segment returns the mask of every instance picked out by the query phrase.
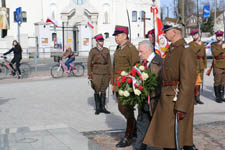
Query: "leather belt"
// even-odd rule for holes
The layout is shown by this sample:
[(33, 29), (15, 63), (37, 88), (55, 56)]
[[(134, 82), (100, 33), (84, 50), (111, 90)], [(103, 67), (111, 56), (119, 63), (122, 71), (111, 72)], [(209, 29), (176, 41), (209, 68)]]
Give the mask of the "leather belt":
[(204, 56), (197, 56), (197, 59), (204, 59)]
[(215, 57), (217, 59), (224, 59), (225, 58), (225, 54), (222, 54)]
[(94, 63), (94, 65), (107, 65), (107, 63)]
[(162, 82), (163, 86), (177, 86), (179, 82), (177, 81), (164, 81)]

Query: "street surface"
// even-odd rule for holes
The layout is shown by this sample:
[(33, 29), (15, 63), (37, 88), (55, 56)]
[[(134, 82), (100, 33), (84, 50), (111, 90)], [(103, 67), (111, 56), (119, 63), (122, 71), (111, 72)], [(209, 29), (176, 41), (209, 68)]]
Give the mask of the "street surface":
[[(93, 91), (88, 83), (87, 76), (79, 77), (67, 77), (60, 79), (52, 79), (49, 72), (47, 71), (34, 73), (31, 78), (18, 80), (19, 79), (11, 78), (0, 81), (0, 136), (0, 150), (9, 150), (4, 147), (5, 139), (7, 139), (10, 144), (10, 139), (14, 139), (14, 144), (10, 145), (17, 150), (33, 150), (40, 149), (40, 145), (35, 147), (35, 142), (42, 142), (41, 150), (59, 150), (68, 150), (101, 149), (92, 143), (92, 148), (90, 148), (90, 141), (86, 139), (86, 145), (89, 145), (87, 148), (77, 148), (80, 146), (85, 144), (79, 144), (79, 141), (85, 141), (83, 136), (79, 133), (87, 133), (95, 131), (120, 131), (125, 128), (125, 120), (119, 112), (117, 107), (117, 103), (110, 89), (109, 94), (109, 100), (107, 103), (107, 109), (112, 113), (108, 115), (102, 114), (98, 115), (94, 115), (94, 104)], [(206, 104), (202, 105), (196, 105), (195, 108), (194, 125), (195, 145), (200, 146), (200, 150), (211, 150), (214, 148), (221, 150), (225, 150), (225, 127), (225, 103), (219, 104), (214, 101), (213, 80), (212, 73), (211, 76), (204, 76), (204, 88), (201, 94), (201, 100)], [(48, 134), (53, 135), (58, 140), (54, 141), (53, 139), (49, 142), (40, 139)], [(61, 132), (72, 142), (70, 143), (66, 143), (64, 137), (57, 138)], [(99, 140), (107, 141), (107, 138), (101, 139), (101, 136), (91, 137), (98, 143)], [(114, 146), (119, 137), (114, 136), (114, 143), (110, 145), (112, 150), (116, 148)], [(25, 140), (20, 148), (18, 146), (18, 138)], [(76, 140), (79, 146), (76, 147), (73, 140), (70, 140), (76, 136), (78, 136), (77, 140)], [(54, 146), (49, 147), (50, 142), (58, 148), (52, 147)], [(30, 147), (26, 148), (26, 143), (30, 143)], [(90, 134), (89, 138), (95, 134)], [(30, 136), (36, 138), (26, 138)], [(57, 141), (62, 143), (57, 145)], [(102, 136), (108, 136), (108, 133)], [(111, 148), (100, 148), (103, 149), (109, 149)], [(47, 142), (43, 144), (43, 141)], [(68, 148), (62, 148), (63, 146)]]

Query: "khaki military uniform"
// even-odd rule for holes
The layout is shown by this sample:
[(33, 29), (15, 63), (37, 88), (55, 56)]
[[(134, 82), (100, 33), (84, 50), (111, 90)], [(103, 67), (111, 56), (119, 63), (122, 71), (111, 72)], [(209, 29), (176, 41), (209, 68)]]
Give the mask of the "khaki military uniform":
[[(144, 144), (150, 145), (154, 147), (171, 148), (176, 148), (175, 141), (175, 111), (180, 111), (185, 113), (184, 119), (179, 121), (179, 131), (180, 143), (181, 147), (186, 146), (193, 146), (193, 124), (194, 102), (194, 90), (196, 78), (197, 77), (196, 70), (196, 60), (195, 55), (192, 49), (187, 45), (185, 43), (184, 39), (181, 39), (171, 45), (164, 61), (162, 77), (162, 82), (161, 95), (160, 99), (153, 116), (151, 123), (144, 140)], [(175, 90), (178, 86), (179, 91), (176, 102), (173, 101), (175, 94)]]
[[(138, 52), (135, 46), (128, 41), (122, 45), (118, 46), (114, 54), (113, 69), (112, 83), (114, 83), (115, 79), (121, 72), (125, 70), (129, 67), (133, 67), (136, 63), (138, 63), (140, 59), (138, 55)], [(122, 103), (119, 98), (119, 94), (117, 93), (116, 92), (118, 102), (118, 106), (119, 110), (127, 120), (126, 136), (129, 138), (132, 138), (132, 136), (135, 125), (134, 109), (133, 106), (128, 106), (122, 105)], [(114, 89), (115, 91), (117, 87), (114, 87)]]
[(212, 46), (212, 52), (215, 59), (213, 67), (214, 81), (214, 85), (216, 86), (223, 85), (224, 87), (225, 83), (225, 49), (221, 47), (223, 46), (216, 43), (215, 42)]
[(193, 41), (189, 43), (193, 50), (196, 55), (197, 61), (197, 73), (200, 74), (201, 79), (203, 80), (204, 69), (207, 67), (207, 60), (205, 48), (204, 43), (203, 43), (200, 45), (198, 44), (194, 41)]
[(103, 92), (101, 93), (105, 93), (108, 86), (109, 86), (109, 82), (111, 77), (111, 61), (109, 49), (104, 47), (102, 50), (100, 50), (96, 47), (91, 49), (88, 58), (88, 75), (91, 75), (91, 73), (93, 78), (92, 81), (92, 86), (96, 93)]
[[(195, 96), (195, 104), (203, 104), (202, 100), (201, 102), (200, 99), (200, 86), (201, 82), (203, 82), (204, 69), (207, 67), (207, 59), (205, 49), (204, 43), (202, 42), (201, 41), (201, 45), (200, 45), (194, 41), (190, 42), (189, 44), (192, 48), (192, 49), (196, 55), (197, 63), (197, 77), (198, 75), (199, 77), (200, 75), (201, 80), (200, 81), (198, 80), (198, 76), (197, 78), (197, 79), (196, 83), (194, 92)], [(197, 81), (199, 81), (198, 83)]]

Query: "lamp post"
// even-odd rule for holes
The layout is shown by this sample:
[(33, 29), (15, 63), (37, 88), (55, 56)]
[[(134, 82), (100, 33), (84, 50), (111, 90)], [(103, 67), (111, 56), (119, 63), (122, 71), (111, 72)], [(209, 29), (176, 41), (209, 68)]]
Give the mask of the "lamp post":
[(214, 19), (214, 32), (216, 32), (216, 18), (217, 6), (217, 0), (213, 1), (215, 2), (215, 6)]

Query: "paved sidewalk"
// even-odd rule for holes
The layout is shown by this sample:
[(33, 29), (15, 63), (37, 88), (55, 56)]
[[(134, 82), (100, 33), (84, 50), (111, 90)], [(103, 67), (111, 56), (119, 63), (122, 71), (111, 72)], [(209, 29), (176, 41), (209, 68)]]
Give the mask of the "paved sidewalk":
[[(24, 79), (20, 80), (14, 79), (0, 80), (0, 127), (1, 131), (14, 131), (21, 128), (30, 129), (40, 127), (44, 127), (38, 134), (45, 136), (49, 126), (56, 126), (62, 124), (69, 128), (64, 128), (66, 134), (71, 128), (75, 133), (105, 130), (111, 130), (124, 129), (125, 125), (125, 120), (119, 112), (115, 98), (110, 92), (107, 104), (108, 109), (112, 112), (108, 115), (102, 114), (98, 115), (94, 115), (94, 104), (93, 91), (88, 83), (87, 77), (86, 76), (78, 78), (74, 77), (58, 79), (46, 78), (43, 75), (43, 79), (38, 77), (36, 78)], [(194, 133), (196, 138), (195, 142), (197, 146), (204, 147), (199, 150), (207, 150), (211, 146), (216, 149), (220, 150), (222, 146), (218, 145), (224, 140), (224, 124), (217, 125), (218, 121), (225, 122), (225, 103), (219, 104), (214, 101), (213, 84), (213, 80), (212, 76), (205, 76), (204, 91), (201, 96), (202, 101), (206, 104), (195, 106), (195, 114), (194, 119), (195, 129)], [(2, 134), (1, 141), (8, 141), (3, 138), (7, 134)], [(54, 130), (58, 130), (58, 127), (51, 129)], [(79, 137), (83, 142), (83, 136)], [(14, 142), (11, 146), (18, 144)], [(111, 147), (115, 148), (112, 144)], [(63, 143), (62, 141), (58, 143)], [(5, 148), (4, 150), (9, 150)]]

